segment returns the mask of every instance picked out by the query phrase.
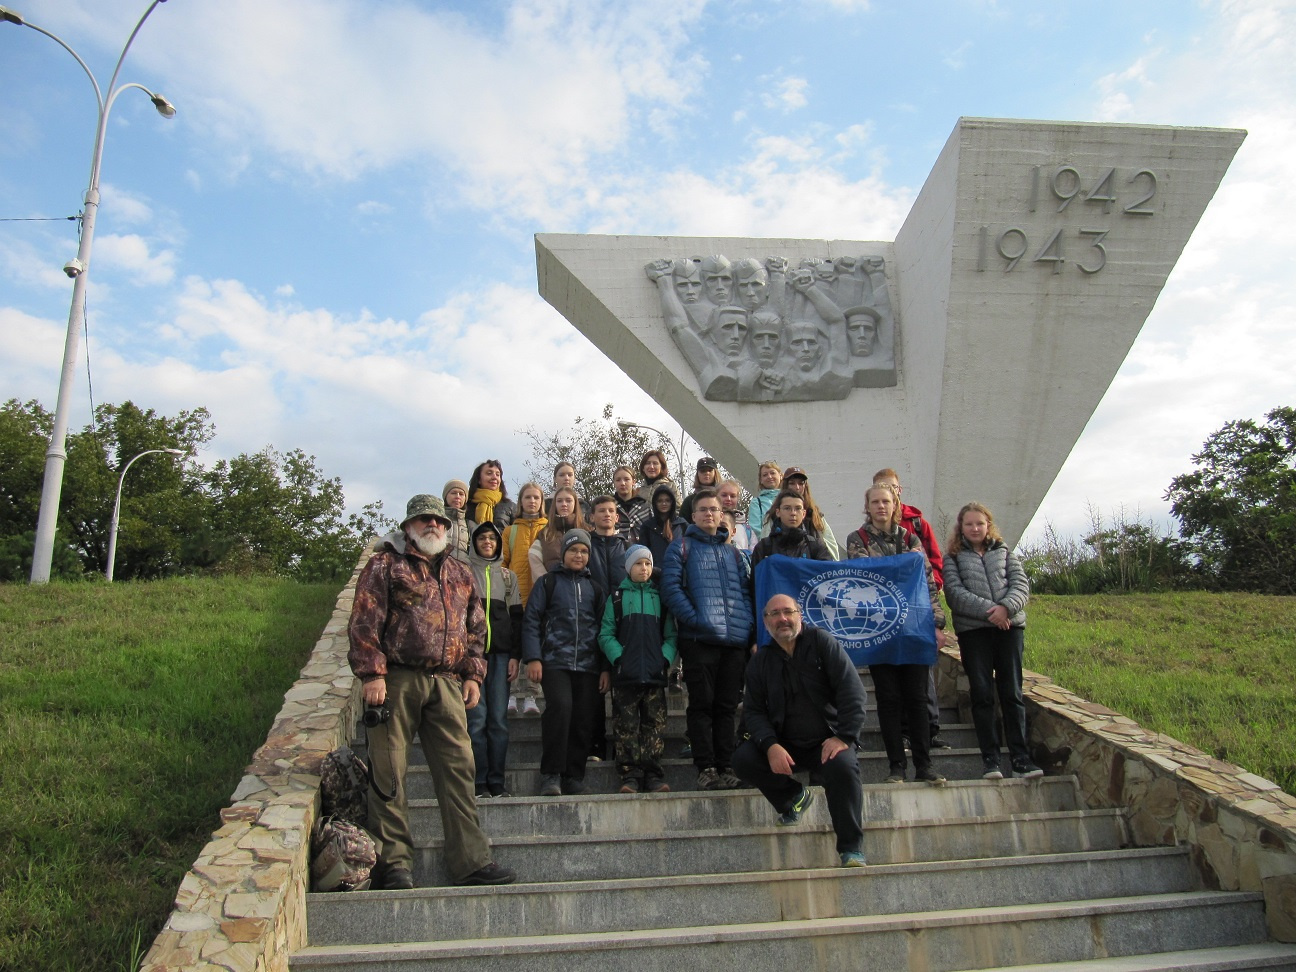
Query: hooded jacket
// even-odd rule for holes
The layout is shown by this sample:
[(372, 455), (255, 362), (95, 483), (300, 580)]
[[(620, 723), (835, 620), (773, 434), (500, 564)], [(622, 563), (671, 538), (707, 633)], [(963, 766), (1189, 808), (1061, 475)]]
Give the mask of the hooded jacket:
[[(613, 667), (613, 685), (629, 688), (667, 685), (667, 669), (676, 658), (676, 627), (673, 619), (667, 614), (656, 587), (651, 581), (636, 583), (627, 576), (605, 606), (599, 638), (600, 649)], [(619, 599), (621, 608), (619, 624), (616, 618), (616, 603)]]
[[(678, 514), (678, 497), (672, 485), (668, 483), (660, 483), (653, 492), (650, 502), (650, 515), (640, 531), (638, 542), (649, 548), (652, 553), (655, 564), (661, 564), (667, 548), (673, 539), (683, 535), (688, 525)], [(671, 538), (667, 539), (663, 532), (663, 523), (656, 509), (655, 501), (658, 494), (664, 491), (671, 496), (672, 504), (669, 512), (665, 518), (671, 525)]]
[(938, 590), (943, 588), (943, 558), (935, 532), (928, 521), (923, 517), (920, 509), (907, 504), (901, 504), (901, 525), (917, 537), (931, 566), (934, 578)]
[(560, 565), (534, 584), (524, 612), (522, 657), (525, 662), (540, 661), (547, 667), (561, 670), (598, 673), (605, 664), (597, 642), (603, 614), (604, 597), (595, 585), (587, 568), (577, 572)]
[(773, 554), (779, 554), (794, 558), (827, 561), (835, 560), (822, 540), (807, 533), (802, 527), (788, 529), (778, 524), (772, 533), (758, 542), (752, 553), (751, 558), (753, 570), (760, 561)]
[(964, 543), (947, 553), (944, 560), (945, 596), (951, 611), (956, 634), (970, 629), (992, 627), (986, 614), (998, 603), (1008, 611), (1011, 627), (1024, 627), (1026, 619), (1025, 608), (1029, 598), (1029, 579), (1013, 551), (1002, 540), (991, 540), (983, 557)]
[[(484, 653), (501, 652), (515, 658), (521, 658), (520, 630), (523, 611), (517, 580), (514, 574), (502, 564), (502, 545), (499, 528), (492, 522), (481, 524), (473, 531), (469, 562), (485, 612), (486, 630)], [(493, 557), (486, 559), (477, 550), (477, 538), (484, 533), (493, 533), (496, 538), (496, 551)]]
[(387, 674), (390, 664), (416, 668), (432, 673), (481, 682), (484, 677), (485, 616), (470, 568), (445, 552), (430, 559), (407, 540), (402, 530), (383, 537), (358, 578), (348, 627), (349, 645), (348, 661), (355, 675), (365, 681)]

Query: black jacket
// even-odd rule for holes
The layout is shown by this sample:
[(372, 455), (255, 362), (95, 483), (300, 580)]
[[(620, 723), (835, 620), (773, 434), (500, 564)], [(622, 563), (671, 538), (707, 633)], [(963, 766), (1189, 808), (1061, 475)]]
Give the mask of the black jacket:
[(619, 586), (627, 574), (624, 561), (630, 544), (624, 536), (619, 533), (607, 537), (590, 530), (591, 547), (588, 567), (595, 582), (606, 596), (610, 596)]
[(764, 558), (773, 554), (781, 554), (789, 557), (825, 561), (835, 560), (825, 543), (817, 537), (808, 533), (802, 528), (787, 529), (778, 525), (770, 535), (761, 539), (753, 550), (751, 556), (751, 561), (753, 568)]
[(553, 669), (584, 672), (600, 672), (607, 665), (598, 644), (605, 599), (586, 569), (576, 573), (564, 566), (548, 573), (533, 585), (525, 609), (522, 631), (523, 661), (540, 661)]
[(803, 691), (808, 693), (815, 708), (823, 713), (832, 733), (850, 746), (856, 745), (864, 723), (866, 692), (854, 665), (845, 651), (831, 634), (821, 629), (803, 626), (790, 659), (777, 643), (770, 641), (760, 647), (747, 666), (743, 713), (745, 734), (764, 752), (780, 740), (786, 717), (789, 683), (784, 671), (790, 666), (795, 670)]

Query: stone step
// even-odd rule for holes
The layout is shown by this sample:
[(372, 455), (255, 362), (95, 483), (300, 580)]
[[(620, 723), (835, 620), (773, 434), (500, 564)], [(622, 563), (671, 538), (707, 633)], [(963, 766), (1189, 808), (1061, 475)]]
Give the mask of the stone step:
[(1010, 972), (1227, 972), (1231, 970), (1255, 970), (1259, 972), (1289, 972), (1296, 969), (1296, 945), (1268, 942), (1258, 944), (1107, 958), (1084, 961), (1012, 966)]
[(413, 891), (310, 895), (306, 916), (311, 946), (507, 937), (525, 932), (529, 936), (626, 931), (631, 928), (670, 928), (920, 912), (956, 908), (974, 899), (984, 907), (1191, 890), (1192, 880), (1186, 849), (1157, 848), (921, 864), (878, 865), (866, 868), (734, 873), (708, 877), (704, 886), (691, 877), (665, 877), (558, 884), (521, 884), (499, 889), (420, 888)]
[(637, 972), (671, 972), (700, 967), (712, 972), (750, 972), (794, 968), (842, 970), (921, 968), (930, 972), (1003, 967), (1041, 959), (1062, 962), (1263, 942), (1265, 933), (1261, 894), (1201, 891), (993, 907), (661, 929), (400, 944), (311, 946), (295, 954), (290, 967), (347, 970), (488, 969), (493, 972), (605, 972), (609, 969), (633, 969)]
[[(507, 761), (509, 765), (524, 763), (538, 763), (541, 755), (541, 744), (538, 719), (527, 724), (527, 731), (518, 731), (516, 723), (511, 726)], [(942, 739), (952, 747), (974, 749), (978, 746), (974, 727), (970, 724), (952, 724), (941, 728)], [(667, 758), (681, 758), (681, 752), (687, 744), (681, 721), (679, 733), (665, 735), (665, 754)], [(865, 750), (880, 751), (884, 749), (881, 733), (876, 729), (867, 729), (861, 736), (861, 745)], [(408, 761), (410, 765), (421, 765), (426, 763), (421, 746), (416, 745), (409, 748)], [(357, 738), (352, 743), (352, 749), (363, 756), (367, 751), (363, 738)], [(610, 755), (614, 752), (613, 741), (609, 730), (607, 750)]]
[[(491, 835), (494, 859), (514, 869), (522, 881), (543, 883), (825, 867), (837, 865), (835, 838), (826, 812), (793, 828), (777, 827), (774, 810), (767, 805), (764, 819), (744, 829), (691, 829), (674, 832), (626, 833), (618, 835)], [(881, 864), (926, 862), (1117, 849), (1127, 841), (1122, 810), (1103, 810), (1018, 814), (959, 819), (865, 821), (863, 850), (869, 861)], [(438, 886), (450, 883), (443, 869), (442, 839), (416, 840), (414, 851), (414, 877), (421, 886)], [(827, 803), (821, 790), (815, 803)]]
[[(933, 767), (949, 778), (965, 780), (980, 779), (983, 769), (979, 750), (964, 748), (937, 751), (933, 756)], [(585, 788), (588, 793), (612, 793), (619, 790), (620, 780), (615, 763), (608, 761), (591, 761), (586, 765)], [(511, 762), (506, 774), (506, 787), (512, 795), (533, 795), (538, 791), (540, 776), (538, 764)], [(688, 759), (669, 758), (661, 761), (665, 779), (673, 791), (692, 791), (696, 788), (697, 770)], [(406, 779), (407, 800), (429, 799), (435, 796), (426, 764), (410, 762)], [(884, 752), (872, 751), (859, 753), (862, 780), (865, 784), (882, 783), (889, 770), (889, 762)], [(912, 779), (913, 767), (910, 762), (908, 774)]]
[[(693, 829), (745, 828), (769, 824), (771, 807), (758, 792), (750, 790), (627, 795), (603, 794), (551, 798), (525, 797), (486, 799), (478, 802), (479, 821), (489, 835), (617, 835), (629, 833), (670, 833)], [(1035, 780), (1006, 780), (992, 784), (975, 781), (957, 781), (940, 788), (923, 785), (872, 785), (863, 787), (863, 817), (870, 822), (971, 818), (1077, 810), (1080, 802), (1074, 777), (1046, 777)], [(441, 822), (436, 800), (410, 800), (411, 825), (415, 839), (429, 842), (442, 836)], [(808, 822), (828, 822), (827, 801), (816, 800), (804, 819)]]

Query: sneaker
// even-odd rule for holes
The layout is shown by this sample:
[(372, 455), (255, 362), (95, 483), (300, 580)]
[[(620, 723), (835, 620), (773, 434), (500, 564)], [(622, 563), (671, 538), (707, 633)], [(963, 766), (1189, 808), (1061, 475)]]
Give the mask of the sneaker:
[(937, 733), (933, 733), (930, 738), (929, 745), (929, 750), (947, 750), (953, 747)]
[(863, 853), (857, 851), (855, 852), (843, 852), (839, 854), (840, 866), (845, 868), (850, 867), (862, 867), (866, 866), (867, 862)]
[(520, 713), (524, 716), (536, 716), (540, 715), (540, 710), (534, 697), (526, 697), (523, 701)]
[(477, 785), (475, 795), (477, 800), (489, 799), (492, 795), (489, 789), (484, 785)]
[(743, 785), (741, 780), (734, 774), (732, 770), (728, 768), (717, 770), (717, 781), (713, 789), (724, 790), (740, 788)]
[(717, 771), (714, 767), (707, 767), (699, 771), (696, 786), (698, 790), (714, 790), (719, 779), (719, 775)]
[(924, 782), (934, 786), (944, 786), (947, 782), (946, 778), (930, 767), (917, 771), (915, 777), (915, 782)]
[(517, 716), (519, 713), (517, 698), (511, 696), (508, 703), (507, 710), (507, 716)]
[(490, 794), (492, 798), (498, 798), (511, 797), (511, 793), (503, 786), (492, 786), (490, 789)]
[(414, 887), (411, 870), (407, 867), (398, 865), (384, 867), (371, 886), (376, 890), (406, 890)]
[(1012, 768), (1013, 772), (1016, 777), (1029, 779), (1044, 776), (1043, 770), (1031, 762), (1029, 759), (1021, 758), (1012, 760)]
[(692, 744), (686, 743), (680, 751), (679, 756), (680, 758), (687, 759), (692, 757)]
[(568, 777), (562, 777), (560, 785), (562, 795), (583, 795), (586, 791), (583, 781)]
[(516, 873), (511, 869), (491, 861), (456, 883), (461, 886), (481, 886), (510, 884), (516, 881)]
[(986, 756), (983, 759), (983, 779), (990, 780), (1003, 780), (1003, 775), (998, 757)]
[(906, 767), (902, 764), (892, 764), (887, 777), (884, 782), (890, 784), (905, 783)]
[(563, 793), (560, 778), (557, 774), (546, 774), (541, 776), (538, 795), (543, 796), (559, 796)]
[(806, 811), (814, 801), (814, 791), (807, 787), (803, 786), (801, 792), (788, 810), (781, 814), (777, 821), (777, 826), (788, 827), (797, 825)]
[(645, 788), (647, 792), (655, 793), (670, 792), (670, 787), (664, 779), (659, 777), (650, 777), (645, 782)]
[(636, 778), (631, 776), (627, 776), (622, 778), (619, 792), (623, 794), (634, 794), (641, 792), (641, 786), (640, 781)]

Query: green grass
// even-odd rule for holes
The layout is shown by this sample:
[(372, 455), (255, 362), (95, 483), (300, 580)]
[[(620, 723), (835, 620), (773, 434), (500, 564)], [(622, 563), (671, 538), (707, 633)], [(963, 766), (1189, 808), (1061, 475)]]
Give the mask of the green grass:
[(167, 580), (141, 584), (0, 585), (0, 969), (133, 970), (165, 920), (180, 879), (207, 839), (239, 778), (331, 612), (338, 585), (303, 585), (272, 578)]
[(1291, 676), (1296, 665), (1296, 598), (1240, 594), (1185, 593), (1033, 597), (1028, 612), (1025, 667), (1050, 677), (1069, 690), (1118, 711), (1151, 730), (1164, 733), (1278, 783), (1289, 793), (1296, 794), (1296, 687)]

